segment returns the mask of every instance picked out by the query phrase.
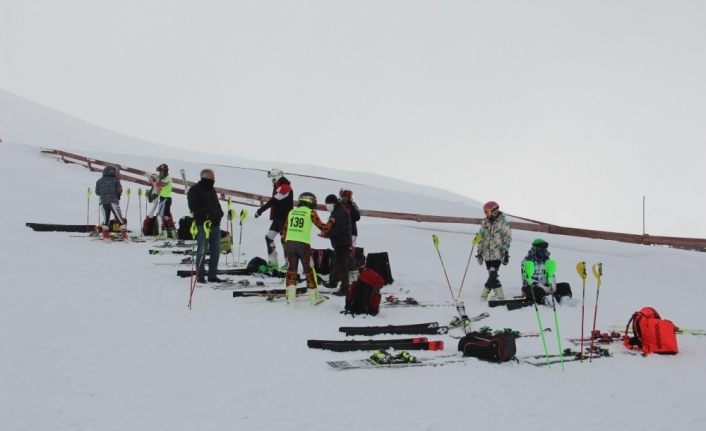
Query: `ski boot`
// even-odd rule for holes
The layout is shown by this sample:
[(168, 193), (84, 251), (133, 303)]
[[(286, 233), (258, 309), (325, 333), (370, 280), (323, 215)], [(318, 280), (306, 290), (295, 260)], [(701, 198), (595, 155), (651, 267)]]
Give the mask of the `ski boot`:
[(110, 240), (111, 238), (110, 231), (108, 227), (109, 226), (103, 226), (102, 229), (102, 236), (103, 240)]
[(417, 358), (406, 351), (402, 351), (396, 355), (392, 358), (394, 364), (395, 363), (416, 363), (420, 361)]
[(312, 289), (308, 289), (308, 294), (309, 300), (311, 305), (317, 305), (321, 303), (326, 299), (324, 296), (320, 295), (318, 287)]
[(485, 301), (484, 302), (488, 300), (488, 296), (490, 292), (490, 290), (486, 287), (484, 287), (481, 293), (480, 297), (481, 301)]
[(503, 288), (499, 286), (494, 289), (494, 299), (499, 300), (504, 300), (505, 298), (504, 293), (502, 289)]
[(376, 365), (388, 364), (392, 362), (392, 356), (385, 350), (374, 350), (371, 355), (368, 359), (368, 361)]
[(296, 297), (296, 285), (286, 286), (286, 294), (287, 304), (289, 305), (293, 303), (295, 301)]

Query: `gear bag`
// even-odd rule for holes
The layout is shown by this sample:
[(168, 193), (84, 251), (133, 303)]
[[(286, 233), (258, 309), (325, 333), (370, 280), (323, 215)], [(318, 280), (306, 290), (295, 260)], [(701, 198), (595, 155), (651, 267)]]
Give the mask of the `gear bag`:
[[(641, 350), (645, 356), (651, 353), (666, 354), (674, 354), (678, 353), (678, 347), (676, 335), (676, 328), (672, 321), (662, 319), (657, 311), (651, 307), (644, 307), (632, 315), (627, 324), (623, 338), (623, 343), (625, 347), (631, 350)], [(633, 332), (633, 336), (629, 337), (628, 332), (631, 328)]]
[(366, 268), (359, 273), (357, 280), (350, 284), (346, 295), (345, 310), (345, 314), (369, 314), (374, 316), (378, 314), (381, 300), (381, 295), (380, 290), (385, 284), (384, 280), (381, 275), (372, 269)]
[(463, 356), (472, 357), (487, 361), (502, 363), (510, 360), (516, 355), (516, 350), (515, 337), (511, 334), (505, 334), (493, 335), (476, 332), (471, 332), (459, 340), (458, 347), (458, 351), (463, 352)]
[(143, 222), (142, 231), (144, 236), (157, 236), (159, 233), (159, 227), (158, 222), (156, 216), (146, 216)]
[(366, 258), (365, 267), (373, 270), (379, 274), (384, 280), (384, 285), (391, 285), (394, 281), (391, 272), (389, 257), (387, 252), (380, 252), (378, 253), (369, 253)]

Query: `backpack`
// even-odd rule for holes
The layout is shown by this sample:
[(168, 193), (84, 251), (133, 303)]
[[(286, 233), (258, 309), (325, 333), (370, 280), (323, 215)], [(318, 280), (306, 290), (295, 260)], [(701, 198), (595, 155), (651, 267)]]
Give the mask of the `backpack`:
[(109, 231), (114, 233), (118, 233), (121, 232), (121, 223), (117, 220), (115, 219), (111, 219), (109, 223)]
[(193, 220), (193, 217), (189, 216), (185, 216), (180, 219), (178, 223), (177, 238), (179, 240), (192, 240), (193, 238), (190, 231)]
[(458, 350), (463, 352), (463, 356), (471, 357), (475, 357), (481, 360), (499, 363), (509, 361), (515, 356), (516, 352), (515, 336), (511, 334), (504, 334), (494, 335), (476, 332), (471, 332), (459, 340), (458, 346)]
[(345, 308), (344, 314), (368, 314), (374, 316), (378, 314), (381, 300), (380, 290), (385, 284), (384, 279), (374, 270), (366, 268), (359, 273), (357, 280), (350, 284), (346, 295)]
[(355, 269), (359, 269), (365, 265), (365, 257), (364, 248), (359, 247), (355, 247), (354, 252), (354, 259)]
[(313, 266), (317, 273), (317, 274), (326, 275), (330, 274), (332, 268), (333, 262), (334, 251), (330, 249), (312, 249), (312, 254)]
[[(662, 319), (657, 311), (651, 307), (644, 307), (633, 314), (627, 323), (623, 341), (624, 346), (631, 350), (641, 350), (645, 356), (651, 353), (666, 354), (674, 354), (678, 353), (678, 347), (676, 335), (676, 328), (672, 321)], [(632, 323), (633, 336), (629, 338), (628, 333)]]
[(385, 285), (393, 284), (394, 280), (391, 273), (388, 252), (380, 252), (378, 253), (369, 253), (366, 258), (365, 267), (373, 270), (383, 277)]
[(142, 230), (143, 235), (148, 236), (157, 236), (159, 233), (159, 227), (156, 215), (152, 217), (147, 216), (143, 221)]
[(226, 254), (231, 253), (233, 244), (233, 239), (229, 232), (221, 230), (221, 239), (220, 246), (221, 252), (222, 254)]

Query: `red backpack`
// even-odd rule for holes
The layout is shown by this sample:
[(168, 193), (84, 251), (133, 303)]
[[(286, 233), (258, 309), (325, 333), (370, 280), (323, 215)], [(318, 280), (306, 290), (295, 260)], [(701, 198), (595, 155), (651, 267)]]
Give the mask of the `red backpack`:
[(385, 285), (385, 281), (382, 276), (375, 271), (369, 268), (365, 268), (360, 272), (356, 281), (350, 284), (347, 292), (345, 306), (345, 314), (369, 314), (374, 316), (378, 314), (381, 300), (380, 289)]
[[(671, 321), (662, 319), (657, 311), (651, 307), (644, 307), (633, 314), (628, 322), (623, 339), (623, 343), (625, 347), (631, 350), (641, 350), (645, 356), (651, 353), (666, 354), (674, 354), (678, 353), (678, 347), (676, 335), (677, 328)], [(629, 338), (628, 333), (632, 323), (633, 336)]]

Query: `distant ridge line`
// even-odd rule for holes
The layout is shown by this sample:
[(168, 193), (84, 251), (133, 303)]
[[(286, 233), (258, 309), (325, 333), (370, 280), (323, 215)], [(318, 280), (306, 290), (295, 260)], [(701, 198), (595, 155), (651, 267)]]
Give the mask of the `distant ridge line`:
[[(706, 251), (706, 239), (697, 238), (642, 235), (566, 227), (541, 222), (508, 214), (525, 222), (509, 222), (513, 229), (587, 238), (610, 240), (627, 243), (650, 245), (664, 245), (677, 248)], [(151, 173), (146, 171), (61, 150), (53, 149), (41, 149), (42, 153), (52, 156), (68, 164), (77, 164), (85, 167), (94, 172), (101, 172), (107, 166), (114, 166), (119, 170), (119, 179), (139, 184), (150, 186), (148, 179)], [(479, 225), (482, 219), (474, 218), (430, 215), (387, 211), (363, 210), (360, 215), (368, 217), (423, 222), (469, 224)], [(220, 199), (224, 201), (231, 197), (232, 201), (245, 205), (257, 207), (268, 200), (270, 196), (233, 190), (219, 187), (215, 187)], [(184, 180), (174, 177), (173, 182), (183, 188), (175, 187), (172, 192), (184, 194)], [(328, 180), (333, 179), (294, 174), (307, 177)], [(318, 205), (318, 209), (325, 210), (324, 205)], [(194, 185), (194, 181), (187, 181), (187, 185)]]

